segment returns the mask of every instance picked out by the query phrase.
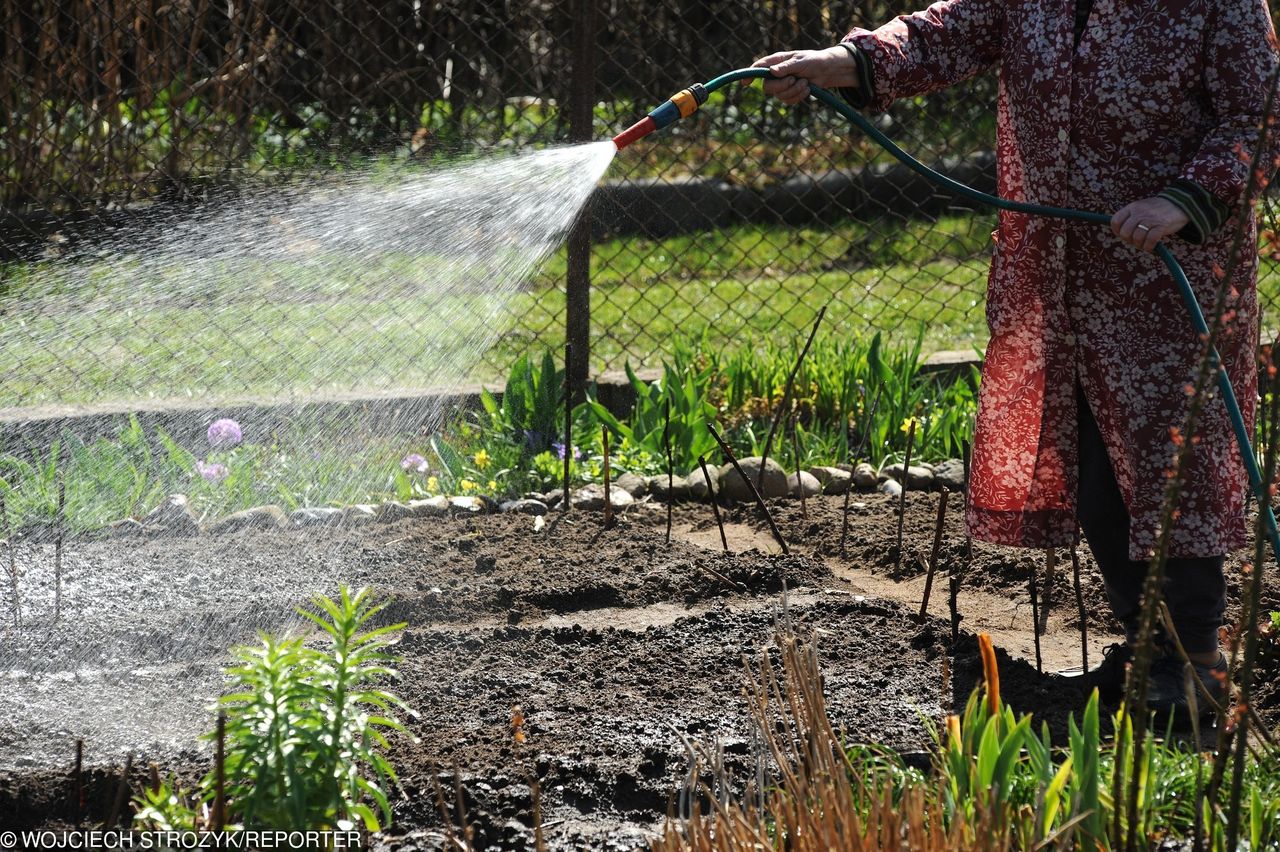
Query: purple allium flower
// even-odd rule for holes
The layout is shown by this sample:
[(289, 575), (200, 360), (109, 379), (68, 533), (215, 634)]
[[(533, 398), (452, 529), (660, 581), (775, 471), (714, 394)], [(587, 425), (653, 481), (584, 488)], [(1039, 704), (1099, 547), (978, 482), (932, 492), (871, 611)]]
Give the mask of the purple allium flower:
[(228, 474), (228, 469), (224, 464), (218, 463), (207, 463), (201, 459), (196, 462), (196, 469), (199, 474), (205, 481), (213, 483), (219, 482), (226, 478)]
[(240, 425), (235, 421), (229, 418), (224, 418), (214, 421), (207, 430), (207, 440), (214, 449), (230, 449), (241, 443), (243, 437)]
[[(566, 455), (566, 449), (563, 442), (553, 442), (551, 446), (555, 451), (559, 459), (563, 460)], [(574, 461), (581, 460), (582, 454), (580, 450), (577, 446), (573, 446), (572, 451)]]
[(429, 467), (427, 461), (421, 454), (415, 453), (411, 453), (403, 458), (400, 464), (403, 470), (407, 472), (415, 472), (421, 474), (426, 473)]

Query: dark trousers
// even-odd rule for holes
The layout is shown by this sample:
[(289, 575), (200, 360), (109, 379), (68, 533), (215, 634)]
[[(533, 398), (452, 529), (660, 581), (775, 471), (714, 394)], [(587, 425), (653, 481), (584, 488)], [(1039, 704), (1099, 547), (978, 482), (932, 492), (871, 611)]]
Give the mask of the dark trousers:
[[(1142, 591), (1148, 563), (1129, 559), (1128, 546), (1130, 520), (1096, 421), (1082, 393), (1078, 393), (1079, 449), (1079, 482), (1077, 515), (1085, 537), (1099, 567), (1113, 612), (1124, 626), (1130, 643), (1135, 639), (1139, 625)], [(1178, 636), (1189, 653), (1210, 652), (1218, 648), (1217, 631), (1223, 620), (1226, 606), (1225, 557), (1169, 558), (1163, 592)]]

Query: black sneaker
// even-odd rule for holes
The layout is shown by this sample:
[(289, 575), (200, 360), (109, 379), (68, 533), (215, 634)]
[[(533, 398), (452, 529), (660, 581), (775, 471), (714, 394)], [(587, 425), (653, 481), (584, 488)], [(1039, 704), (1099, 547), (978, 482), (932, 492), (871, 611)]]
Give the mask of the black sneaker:
[(1076, 680), (1083, 692), (1090, 693), (1096, 688), (1104, 702), (1113, 703), (1122, 697), (1127, 674), (1127, 669), (1133, 658), (1133, 652), (1127, 644), (1115, 643), (1104, 649), (1102, 662), (1095, 668), (1078, 677)]
[[(1188, 666), (1180, 657), (1168, 655), (1153, 661), (1148, 686), (1148, 707), (1156, 713), (1157, 719), (1167, 719), (1171, 717), (1176, 721), (1189, 721), (1193, 712), (1201, 719), (1214, 713), (1213, 702), (1222, 707), (1228, 696), (1228, 667), (1226, 657), (1219, 652), (1218, 661), (1212, 665), (1193, 663), (1189, 667), (1195, 676), (1188, 680)], [(1195, 677), (1199, 678), (1214, 702), (1207, 701), (1195, 681)]]

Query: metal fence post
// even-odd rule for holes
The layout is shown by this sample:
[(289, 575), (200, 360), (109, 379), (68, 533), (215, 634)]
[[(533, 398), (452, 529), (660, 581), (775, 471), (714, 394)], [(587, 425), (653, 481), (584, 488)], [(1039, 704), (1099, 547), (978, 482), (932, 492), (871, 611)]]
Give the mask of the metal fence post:
[[(590, 285), (591, 229), (590, 201), (583, 208), (568, 237), (566, 279), (566, 339), (571, 345), (572, 361), (567, 365), (569, 386), (573, 395), (580, 398), (584, 393), (588, 379), (590, 356)], [(594, 112), (596, 81), (596, 24), (598, 0), (570, 0), (573, 12), (573, 60), (570, 84), (570, 140), (578, 143), (591, 141), (594, 136)]]

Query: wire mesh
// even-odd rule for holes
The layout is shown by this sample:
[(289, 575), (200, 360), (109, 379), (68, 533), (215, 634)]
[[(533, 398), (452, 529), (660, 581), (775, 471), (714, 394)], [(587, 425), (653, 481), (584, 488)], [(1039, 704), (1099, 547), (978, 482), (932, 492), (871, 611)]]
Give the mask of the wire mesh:
[[(42, 263), (116, 233), (265, 188), (367, 163), (434, 163), (465, 152), (562, 144), (570, 137), (567, 103), (586, 97), (594, 104), (594, 134), (607, 138), (676, 90), (774, 50), (831, 45), (852, 25), (873, 26), (911, 7), (902, 0), (611, 0), (594, 4), (595, 26), (575, 26), (589, 0), (217, 0), (0, 0), (5, 10), (0, 61), (0, 300), (16, 280), (38, 289)], [(981, 348), (986, 336), (983, 295), (994, 215), (957, 206), (812, 105), (789, 108), (765, 99), (757, 87), (735, 89), (667, 132), (621, 152), (591, 204), (591, 337), (577, 342), (595, 370), (655, 364), (677, 340), (719, 347), (788, 343), (826, 305), (830, 333), (924, 334), (930, 349)], [(53, 401), (100, 402), (111, 396), (166, 397), (193, 391), (149, 381), (144, 372), (108, 393), (98, 386), (116, 359), (189, 356), (167, 326), (140, 322), (122, 327), (118, 340), (35, 337), (5, 356), (0, 409)], [(994, 74), (951, 90), (899, 103), (879, 121), (918, 157), (985, 189), (994, 186)], [(473, 378), (497, 378), (520, 351), (564, 345), (566, 302), (563, 253), (545, 266), (505, 308), (500, 338), (483, 356)], [(246, 372), (244, 391), (307, 394), (290, 342), (266, 299), (254, 324), (221, 329), (261, 369)], [(328, 316), (317, 332), (358, 343), (383, 333), (382, 323), (413, 322), (411, 288), (397, 287), (381, 311)], [(339, 391), (415, 385), (413, 366), (431, 354), (425, 341), (372, 370), (338, 377)], [(1274, 258), (1264, 260), (1264, 275), (1276, 276)]]

